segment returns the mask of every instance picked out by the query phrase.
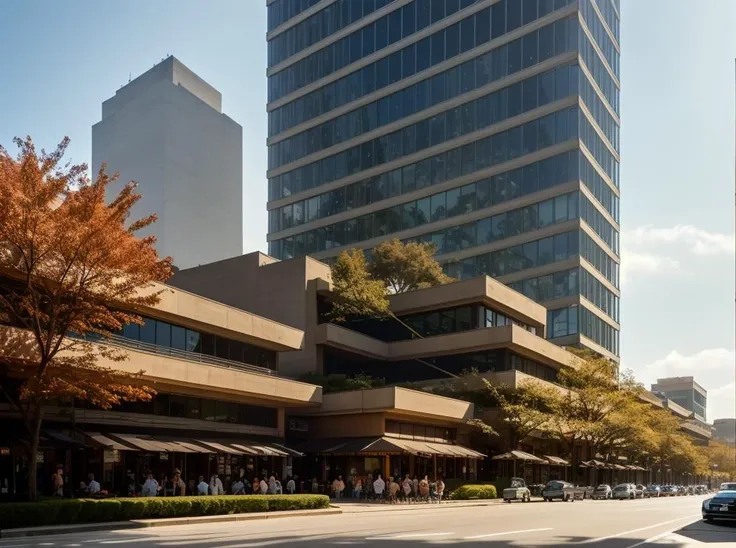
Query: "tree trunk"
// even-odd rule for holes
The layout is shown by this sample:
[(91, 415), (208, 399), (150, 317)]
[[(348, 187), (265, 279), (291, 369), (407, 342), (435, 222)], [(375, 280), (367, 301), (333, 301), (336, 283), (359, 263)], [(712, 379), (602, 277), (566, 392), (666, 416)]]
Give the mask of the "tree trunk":
[(38, 449), (40, 440), (40, 429), (42, 421), (42, 410), (40, 405), (37, 405), (33, 412), (29, 422), (26, 425), (30, 438), (28, 461), (28, 500), (35, 501), (38, 499), (37, 479)]

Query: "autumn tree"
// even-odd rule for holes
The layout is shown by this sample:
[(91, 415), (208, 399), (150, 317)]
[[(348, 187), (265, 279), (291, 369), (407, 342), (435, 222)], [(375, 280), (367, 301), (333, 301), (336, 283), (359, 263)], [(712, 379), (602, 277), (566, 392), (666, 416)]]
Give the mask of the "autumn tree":
[(445, 275), (441, 267), (434, 257), (437, 247), (430, 243), (409, 242), (405, 244), (397, 239), (389, 239), (382, 242), (373, 249), (373, 259), (369, 267), (369, 271), (373, 279), (382, 281), (392, 293), (402, 293), (428, 287), (439, 285), (453, 281), (449, 276)]
[(545, 432), (552, 417), (549, 410), (549, 405), (559, 397), (559, 392), (556, 388), (531, 379), (524, 380), (516, 388), (505, 385), (496, 386), (484, 378), (483, 383), (484, 387), (494, 402), (508, 436), (507, 441), (510, 450), (518, 449), (522, 441), (536, 431)]
[(374, 279), (370, 275), (364, 251), (359, 248), (341, 252), (332, 266), (331, 273), (334, 296), (331, 314), (333, 319), (337, 321), (344, 321), (347, 317), (356, 316), (387, 317), (390, 313), (386, 288), (382, 282)]
[(87, 165), (63, 165), (62, 159), (69, 142), (65, 138), (53, 153), (37, 152), (31, 139), (14, 139), (20, 153), (14, 157), (0, 146), (0, 314), (5, 325), (0, 342), (0, 361), (4, 396), (17, 408), (28, 434), (29, 498), (36, 499), (37, 453), (45, 405), (57, 398), (76, 398), (106, 409), (123, 401), (150, 400), (153, 390), (140, 384), (140, 374), (130, 374), (99, 364), (98, 359), (117, 363), (126, 359), (125, 352), (102, 343), (128, 323), (143, 323), (142, 318), (131, 311), (155, 305), (161, 296), (151, 282), (167, 280), (171, 272), (171, 259), (159, 259), (154, 247), (155, 237), (137, 238), (135, 233), (155, 222), (154, 215), (127, 224), (131, 208), (140, 198), (133, 183), (126, 184), (110, 202), (106, 203), (106, 194), (115, 177), (108, 176), (103, 165), (94, 180), (87, 177)]

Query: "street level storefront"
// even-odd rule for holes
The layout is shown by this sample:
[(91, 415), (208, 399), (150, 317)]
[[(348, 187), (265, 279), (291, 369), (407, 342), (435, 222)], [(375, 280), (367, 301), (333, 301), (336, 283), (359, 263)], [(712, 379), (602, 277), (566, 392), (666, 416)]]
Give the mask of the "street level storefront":
[(387, 478), (410, 476), (452, 479), (475, 480), (477, 476), (477, 463), (484, 455), (467, 447), (453, 444), (401, 439), (388, 436), (379, 437), (349, 438), (337, 438), (317, 440), (297, 446), (297, 450), (308, 455), (301, 461), (303, 477), (315, 477), (324, 482), (341, 475), (345, 478), (374, 476), (380, 474)]
[(287, 426), (287, 443), (306, 456), (298, 462), (297, 475), (322, 485), (341, 475), (348, 482), (354, 477), (368, 478), (380, 473), (385, 477), (410, 475), (474, 480), (478, 477), (478, 463), (486, 455), (470, 447), (471, 429), (467, 424), (474, 414), (473, 404), (468, 402), (399, 387), (387, 387), (328, 394), (324, 396), (321, 408), (306, 408), (291, 416)]
[[(59, 466), (64, 470), (64, 496), (81, 496), (85, 494), (80, 485), (92, 473), (101, 485), (103, 494), (121, 496), (138, 496), (148, 473), (152, 474), (162, 487), (161, 495), (173, 495), (173, 474), (178, 471), (187, 488), (187, 494), (195, 494), (199, 476), (204, 476), (208, 481), (212, 474), (218, 474), (227, 492), (235, 478), (252, 480), (256, 477), (285, 476), (292, 470), (293, 458), (303, 455), (275, 441), (243, 438), (226, 439), (209, 437), (205, 434), (177, 435), (87, 431), (66, 429), (54, 430), (45, 429), (43, 433), (39, 450), (39, 489), (41, 493), (50, 492), (51, 477)], [(20, 438), (3, 448), (4, 457), (11, 465), (0, 470), (0, 481), (8, 490), (1, 494), (10, 498), (23, 489), (27, 476), (25, 445)]]

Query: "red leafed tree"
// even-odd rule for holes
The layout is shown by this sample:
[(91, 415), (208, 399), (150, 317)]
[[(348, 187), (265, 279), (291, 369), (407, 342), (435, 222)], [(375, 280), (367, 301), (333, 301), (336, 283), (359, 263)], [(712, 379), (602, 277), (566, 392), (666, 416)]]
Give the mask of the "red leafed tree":
[(142, 318), (133, 312), (139, 307), (156, 305), (160, 297), (160, 289), (153, 288), (153, 282), (166, 280), (171, 274), (171, 258), (158, 258), (152, 236), (138, 238), (135, 233), (156, 221), (155, 214), (128, 224), (131, 208), (140, 198), (133, 183), (126, 184), (112, 201), (105, 201), (108, 188), (117, 176), (107, 176), (104, 165), (93, 181), (87, 176), (87, 165), (62, 164), (62, 159), (69, 142), (66, 137), (53, 152), (37, 151), (31, 138), (14, 140), (20, 151), (15, 158), (0, 146), (0, 324), (0, 373), (0, 383), (4, 396), (19, 412), (28, 433), (29, 499), (37, 498), (37, 454), (45, 405), (58, 398), (74, 398), (87, 401), (104, 409), (124, 401), (149, 400), (155, 392), (141, 383), (140, 375), (122, 372), (102, 364), (127, 360), (126, 352), (104, 343), (126, 323), (142, 323)]

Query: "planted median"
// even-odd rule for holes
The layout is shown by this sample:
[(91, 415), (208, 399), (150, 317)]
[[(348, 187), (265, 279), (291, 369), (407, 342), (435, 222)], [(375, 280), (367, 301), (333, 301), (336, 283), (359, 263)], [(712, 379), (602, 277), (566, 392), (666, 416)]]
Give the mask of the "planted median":
[(149, 519), (235, 514), (261, 512), (320, 509), (329, 507), (329, 497), (322, 495), (296, 495), (250, 496), (224, 495), (219, 496), (163, 497), (146, 498), (94, 499), (53, 499), (36, 502), (0, 504), (0, 529), (40, 526), (77, 524)]

